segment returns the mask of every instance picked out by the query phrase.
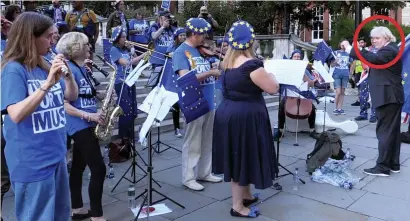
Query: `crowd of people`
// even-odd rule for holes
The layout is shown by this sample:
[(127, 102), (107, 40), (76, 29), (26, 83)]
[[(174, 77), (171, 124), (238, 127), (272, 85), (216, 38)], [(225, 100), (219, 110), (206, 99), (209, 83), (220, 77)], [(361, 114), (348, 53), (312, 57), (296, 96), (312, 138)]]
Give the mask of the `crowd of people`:
[[(95, 12), (85, 7), (83, 1), (73, 1), (73, 11), (66, 12), (61, 8), (58, 1), (53, 1), (53, 5), (44, 16), (33, 9), (24, 12), (17, 6), (8, 6), (2, 25), (1, 97), (2, 129), (2, 197), (12, 185), (15, 195), (15, 213), (18, 220), (80, 220), (89, 218), (93, 221), (105, 221), (102, 206), (102, 196), (106, 170), (98, 139), (95, 135), (95, 127), (106, 123), (104, 114), (98, 110), (96, 88), (91, 78), (93, 53), (99, 33)], [(151, 26), (138, 12), (130, 22), (124, 15), (125, 1), (117, 0), (114, 5), (115, 11), (109, 16), (106, 33), (112, 45), (110, 49), (110, 62), (118, 72), (114, 83), (119, 105), (125, 113), (119, 120), (119, 146), (129, 145), (131, 134), (135, 133), (133, 121), (137, 118), (135, 88), (123, 83), (131, 68), (147, 57), (147, 48), (131, 45), (128, 41), (144, 44), (154, 42), (154, 48), (149, 61), (154, 69), (163, 68), (167, 59), (172, 59), (172, 71), (163, 75), (175, 75), (187, 80), (176, 84), (188, 84), (186, 88), (179, 89), (180, 99), (173, 107), (175, 136), (184, 138), (182, 150), (182, 185), (197, 192), (205, 188), (199, 181), (215, 183), (224, 181), (230, 183), (232, 194), (232, 207), (229, 213), (235, 217), (255, 218), (260, 215), (259, 209), (252, 205), (260, 199), (250, 191), (250, 185), (254, 185), (256, 189), (265, 189), (272, 186), (279, 170), (275, 149), (271, 122), (263, 95), (267, 93), (273, 95), (278, 93), (280, 88), (274, 74), (266, 72), (263, 61), (254, 53), (257, 43), (254, 29), (248, 22), (241, 20), (234, 22), (224, 38), (214, 43), (212, 33), (219, 24), (208, 12), (206, 7), (201, 7), (199, 16), (188, 20), (182, 26), (178, 26), (170, 12), (165, 10), (159, 12), (156, 22)], [(330, 64), (334, 69), (333, 75), (336, 92), (334, 115), (344, 114), (343, 103), (350, 72), (363, 77), (355, 79), (360, 85), (360, 116), (355, 120), (366, 120), (369, 98), (373, 96), (371, 122), (377, 122), (376, 134), (379, 141), (379, 155), (376, 167), (364, 170), (366, 174), (382, 176), (400, 172), (400, 116), (404, 98), (401, 80), (401, 60), (387, 69), (373, 69), (360, 64), (350, 42), (343, 41)], [(365, 48), (363, 41), (356, 45), (367, 60), (377, 64), (384, 64), (392, 60), (398, 53), (395, 38), (387, 28), (377, 27), (372, 30), (372, 48)], [(88, 190), (90, 201), (90, 209), (84, 208), (81, 188), (83, 173), (87, 165), (91, 172)], [(305, 71), (304, 80), (313, 89), (319, 87), (317, 74), (310, 65)], [(314, 127), (316, 108), (310, 101), (307, 115), (311, 137), (317, 137)], [(285, 122), (285, 109), (279, 109), (279, 130), (283, 133)], [(180, 132), (179, 117), (181, 111), (187, 120), (184, 136)], [(73, 148), (72, 170), (67, 170), (66, 151)], [(295, 49), (290, 59), (302, 60), (302, 52)], [(205, 56), (204, 49), (211, 49), (213, 54)], [(282, 105), (292, 99), (284, 97)]]

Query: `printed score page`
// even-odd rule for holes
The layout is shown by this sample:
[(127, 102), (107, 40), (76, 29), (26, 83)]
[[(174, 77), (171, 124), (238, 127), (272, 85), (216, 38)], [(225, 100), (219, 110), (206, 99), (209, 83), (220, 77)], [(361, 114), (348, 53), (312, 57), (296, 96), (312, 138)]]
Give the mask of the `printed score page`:
[(281, 84), (292, 85), (298, 87), (303, 83), (303, 77), (305, 73), (306, 68), (308, 64), (308, 61), (299, 60), (279, 59), (274, 59), (272, 60), (266, 60), (264, 63), (264, 67), (268, 73), (272, 73), (275, 76), (277, 81)]

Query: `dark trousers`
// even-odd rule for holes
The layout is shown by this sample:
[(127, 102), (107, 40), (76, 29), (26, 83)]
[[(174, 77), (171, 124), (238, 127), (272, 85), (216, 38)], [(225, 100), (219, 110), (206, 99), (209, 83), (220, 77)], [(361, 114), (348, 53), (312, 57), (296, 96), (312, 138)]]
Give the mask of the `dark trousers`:
[[(6, 192), (7, 193), (9, 190), (11, 185), (10, 180), (8, 169), (5, 158), (4, 151), (6, 144), (6, 142), (3, 135), (3, 126), (1, 123), (1, 207), (2, 209), (3, 198)], [(3, 220), (2, 217), (1, 220)]]
[[(285, 106), (285, 100), (287, 99), (283, 99), (280, 103), (279, 107), (278, 122), (279, 125), (278, 126), (279, 129), (284, 129), (286, 119)], [(315, 106), (312, 103), (312, 110), (309, 117), (308, 118), (309, 127), (310, 129), (314, 129), (315, 128), (316, 110)]]
[(173, 107), (172, 114), (173, 115), (173, 119), (174, 129), (180, 129), (180, 121), (179, 123), (180, 117), (180, 109), (178, 103), (176, 103), (171, 107)]
[(82, 193), (82, 185), (83, 173), (87, 165), (90, 168), (91, 176), (88, 189), (90, 202), (91, 213), (92, 217), (99, 217), (103, 215), (102, 206), (103, 185), (106, 174), (106, 169), (100, 149), (99, 141), (95, 136), (93, 132), (95, 128), (86, 128), (74, 134), (72, 137), (74, 141), (72, 166), (69, 179), (70, 183), (72, 209), (83, 208)]
[(401, 142), (400, 137), (401, 115), (402, 104), (387, 104), (376, 108), (376, 116), (378, 120), (376, 128), (376, 134), (378, 141), (378, 149), (379, 155), (377, 161), (377, 167), (385, 171), (390, 171), (391, 168), (400, 168), (400, 160), (399, 162)]

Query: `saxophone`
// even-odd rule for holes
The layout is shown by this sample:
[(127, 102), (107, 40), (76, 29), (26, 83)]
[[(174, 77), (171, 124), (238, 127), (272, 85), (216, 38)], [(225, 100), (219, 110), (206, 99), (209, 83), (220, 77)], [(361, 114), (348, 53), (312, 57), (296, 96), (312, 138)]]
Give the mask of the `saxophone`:
[(96, 127), (94, 132), (97, 138), (101, 140), (106, 141), (110, 140), (114, 126), (114, 125), (117, 121), (118, 117), (124, 114), (122, 108), (118, 105), (117, 105), (113, 108), (111, 104), (111, 103), (114, 99), (113, 100), (114, 90), (114, 85), (116, 77), (117, 72), (115, 67), (113, 67), (110, 63), (105, 61), (106, 60), (98, 55), (95, 55), (98, 57), (113, 70), (113, 72), (109, 80), (109, 84), (107, 89), (107, 93), (103, 101), (102, 109), (102, 113), (104, 117), (104, 123), (106, 124), (102, 125), (98, 124)]

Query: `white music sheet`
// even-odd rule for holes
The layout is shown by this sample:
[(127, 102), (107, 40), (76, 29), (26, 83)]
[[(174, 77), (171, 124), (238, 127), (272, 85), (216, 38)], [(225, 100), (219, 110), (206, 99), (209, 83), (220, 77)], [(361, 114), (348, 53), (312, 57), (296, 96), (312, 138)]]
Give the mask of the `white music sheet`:
[(272, 73), (276, 78), (276, 79), (280, 84), (284, 84), (291, 85), (298, 87), (303, 83), (303, 77), (305, 73), (306, 68), (308, 64), (308, 61), (299, 60), (279, 59), (275, 59), (271, 60), (265, 60), (264, 67), (268, 73)]
[(138, 108), (139, 109), (149, 114), (148, 116), (143, 124), (139, 133), (140, 140), (138, 141), (142, 144), (144, 141), (147, 134), (152, 126), (156, 120), (160, 122), (163, 121), (173, 105), (179, 100), (178, 94), (173, 92), (167, 91), (164, 86), (158, 87), (157, 85), (151, 92), (144, 101)]
[(316, 61), (316, 59), (313, 63), (313, 67), (321, 76), (325, 82), (323, 83), (331, 83), (335, 81), (326, 69), (321, 62), (322, 61)]
[(141, 65), (141, 64), (146, 61), (140, 61), (140, 62), (137, 67), (133, 69), (133, 70), (127, 77), (125, 81), (126, 84), (130, 87), (132, 87), (139, 78), (144, 70), (151, 65), (149, 62), (143, 65)]

